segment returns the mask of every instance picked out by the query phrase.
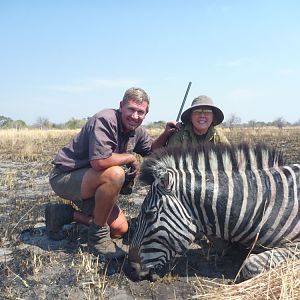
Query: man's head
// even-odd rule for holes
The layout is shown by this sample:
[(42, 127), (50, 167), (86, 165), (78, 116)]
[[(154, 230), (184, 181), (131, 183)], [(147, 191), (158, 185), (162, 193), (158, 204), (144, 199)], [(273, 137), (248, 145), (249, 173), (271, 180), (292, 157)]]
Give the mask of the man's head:
[(120, 103), (120, 109), (122, 122), (124, 130), (127, 131), (135, 130), (139, 126), (141, 125), (149, 109), (149, 97), (143, 89), (139, 88), (132, 87), (125, 92), (123, 99)]
[(138, 103), (141, 103), (145, 101), (148, 105), (147, 109), (147, 113), (149, 109), (150, 99), (148, 95), (144, 90), (140, 88), (133, 87), (126, 90), (122, 100), (123, 103), (127, 103), (130, 100), (132, 100)]

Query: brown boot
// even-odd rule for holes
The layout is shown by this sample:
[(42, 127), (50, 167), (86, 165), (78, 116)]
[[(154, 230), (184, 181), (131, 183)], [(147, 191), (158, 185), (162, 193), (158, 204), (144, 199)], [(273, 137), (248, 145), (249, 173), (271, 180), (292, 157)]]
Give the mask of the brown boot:
[(110, 229), (108, 225), (100, 226), (97, 225), (93, 223), (89, 226), (88, 235), (88, 244), (89, 250), (93, 253), (98, 256), (103, 256), (107, 259), (118, 258), (123, 257), (125, 256), (125, 252), (120, 248), (111, 240), (110, 235)]
[(48, 235), (50, 239), (57, 240), (61, 240), (65, 238), (65, 235), (64, 235), (61, 230), (64, 224), (70, 224), (73, 220), (74, 209), (69, 205), (56, 203), (57, 204), (49, 203), (46, 207), (45, 212), (45, 216), (46, 230)]

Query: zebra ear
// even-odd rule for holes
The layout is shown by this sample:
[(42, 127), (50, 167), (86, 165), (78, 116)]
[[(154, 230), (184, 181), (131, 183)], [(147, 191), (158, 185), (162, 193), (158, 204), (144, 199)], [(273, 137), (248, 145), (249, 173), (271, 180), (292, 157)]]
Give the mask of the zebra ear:
[(172, 174), (169, 172), (167, 172), (163, 174), (160, 179), (159, 183), (165, 190), (169, 191), (171, 190), (172, 182), (173, 181), (172, 178)]

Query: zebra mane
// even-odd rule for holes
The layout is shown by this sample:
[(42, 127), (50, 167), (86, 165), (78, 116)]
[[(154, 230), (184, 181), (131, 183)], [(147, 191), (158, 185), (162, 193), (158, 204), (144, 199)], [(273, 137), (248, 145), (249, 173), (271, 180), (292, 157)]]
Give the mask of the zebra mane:
[(150, 185), (156, 179), (162, 178), (169, 170), (191, 170), (205, 172), (212, 172), (225, 171), (229, 172), (240, 171), (267, 169), (284, 165), (284, 161), (282, 152), (275, 148), (264, 144), (250, 145), (245, 143), (232, 145), (204, 143), (194, 148), (170, 147), (162, 148), (156, 151), (143, 161), (141, 168), (140, 180)]

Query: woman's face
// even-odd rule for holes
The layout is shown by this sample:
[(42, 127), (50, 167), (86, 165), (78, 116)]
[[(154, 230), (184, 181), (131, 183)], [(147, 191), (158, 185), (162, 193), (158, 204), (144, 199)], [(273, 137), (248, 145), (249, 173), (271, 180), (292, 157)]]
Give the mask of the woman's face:
[(200, 107), (202, 108), (195, 109), (192, 111), (191, 116), (191, 124), (192, 122), (194, 132), (198, 135), (202, 135), (206, 133), (213, 122), (214, 116), (212, 109), (208, 107)]

